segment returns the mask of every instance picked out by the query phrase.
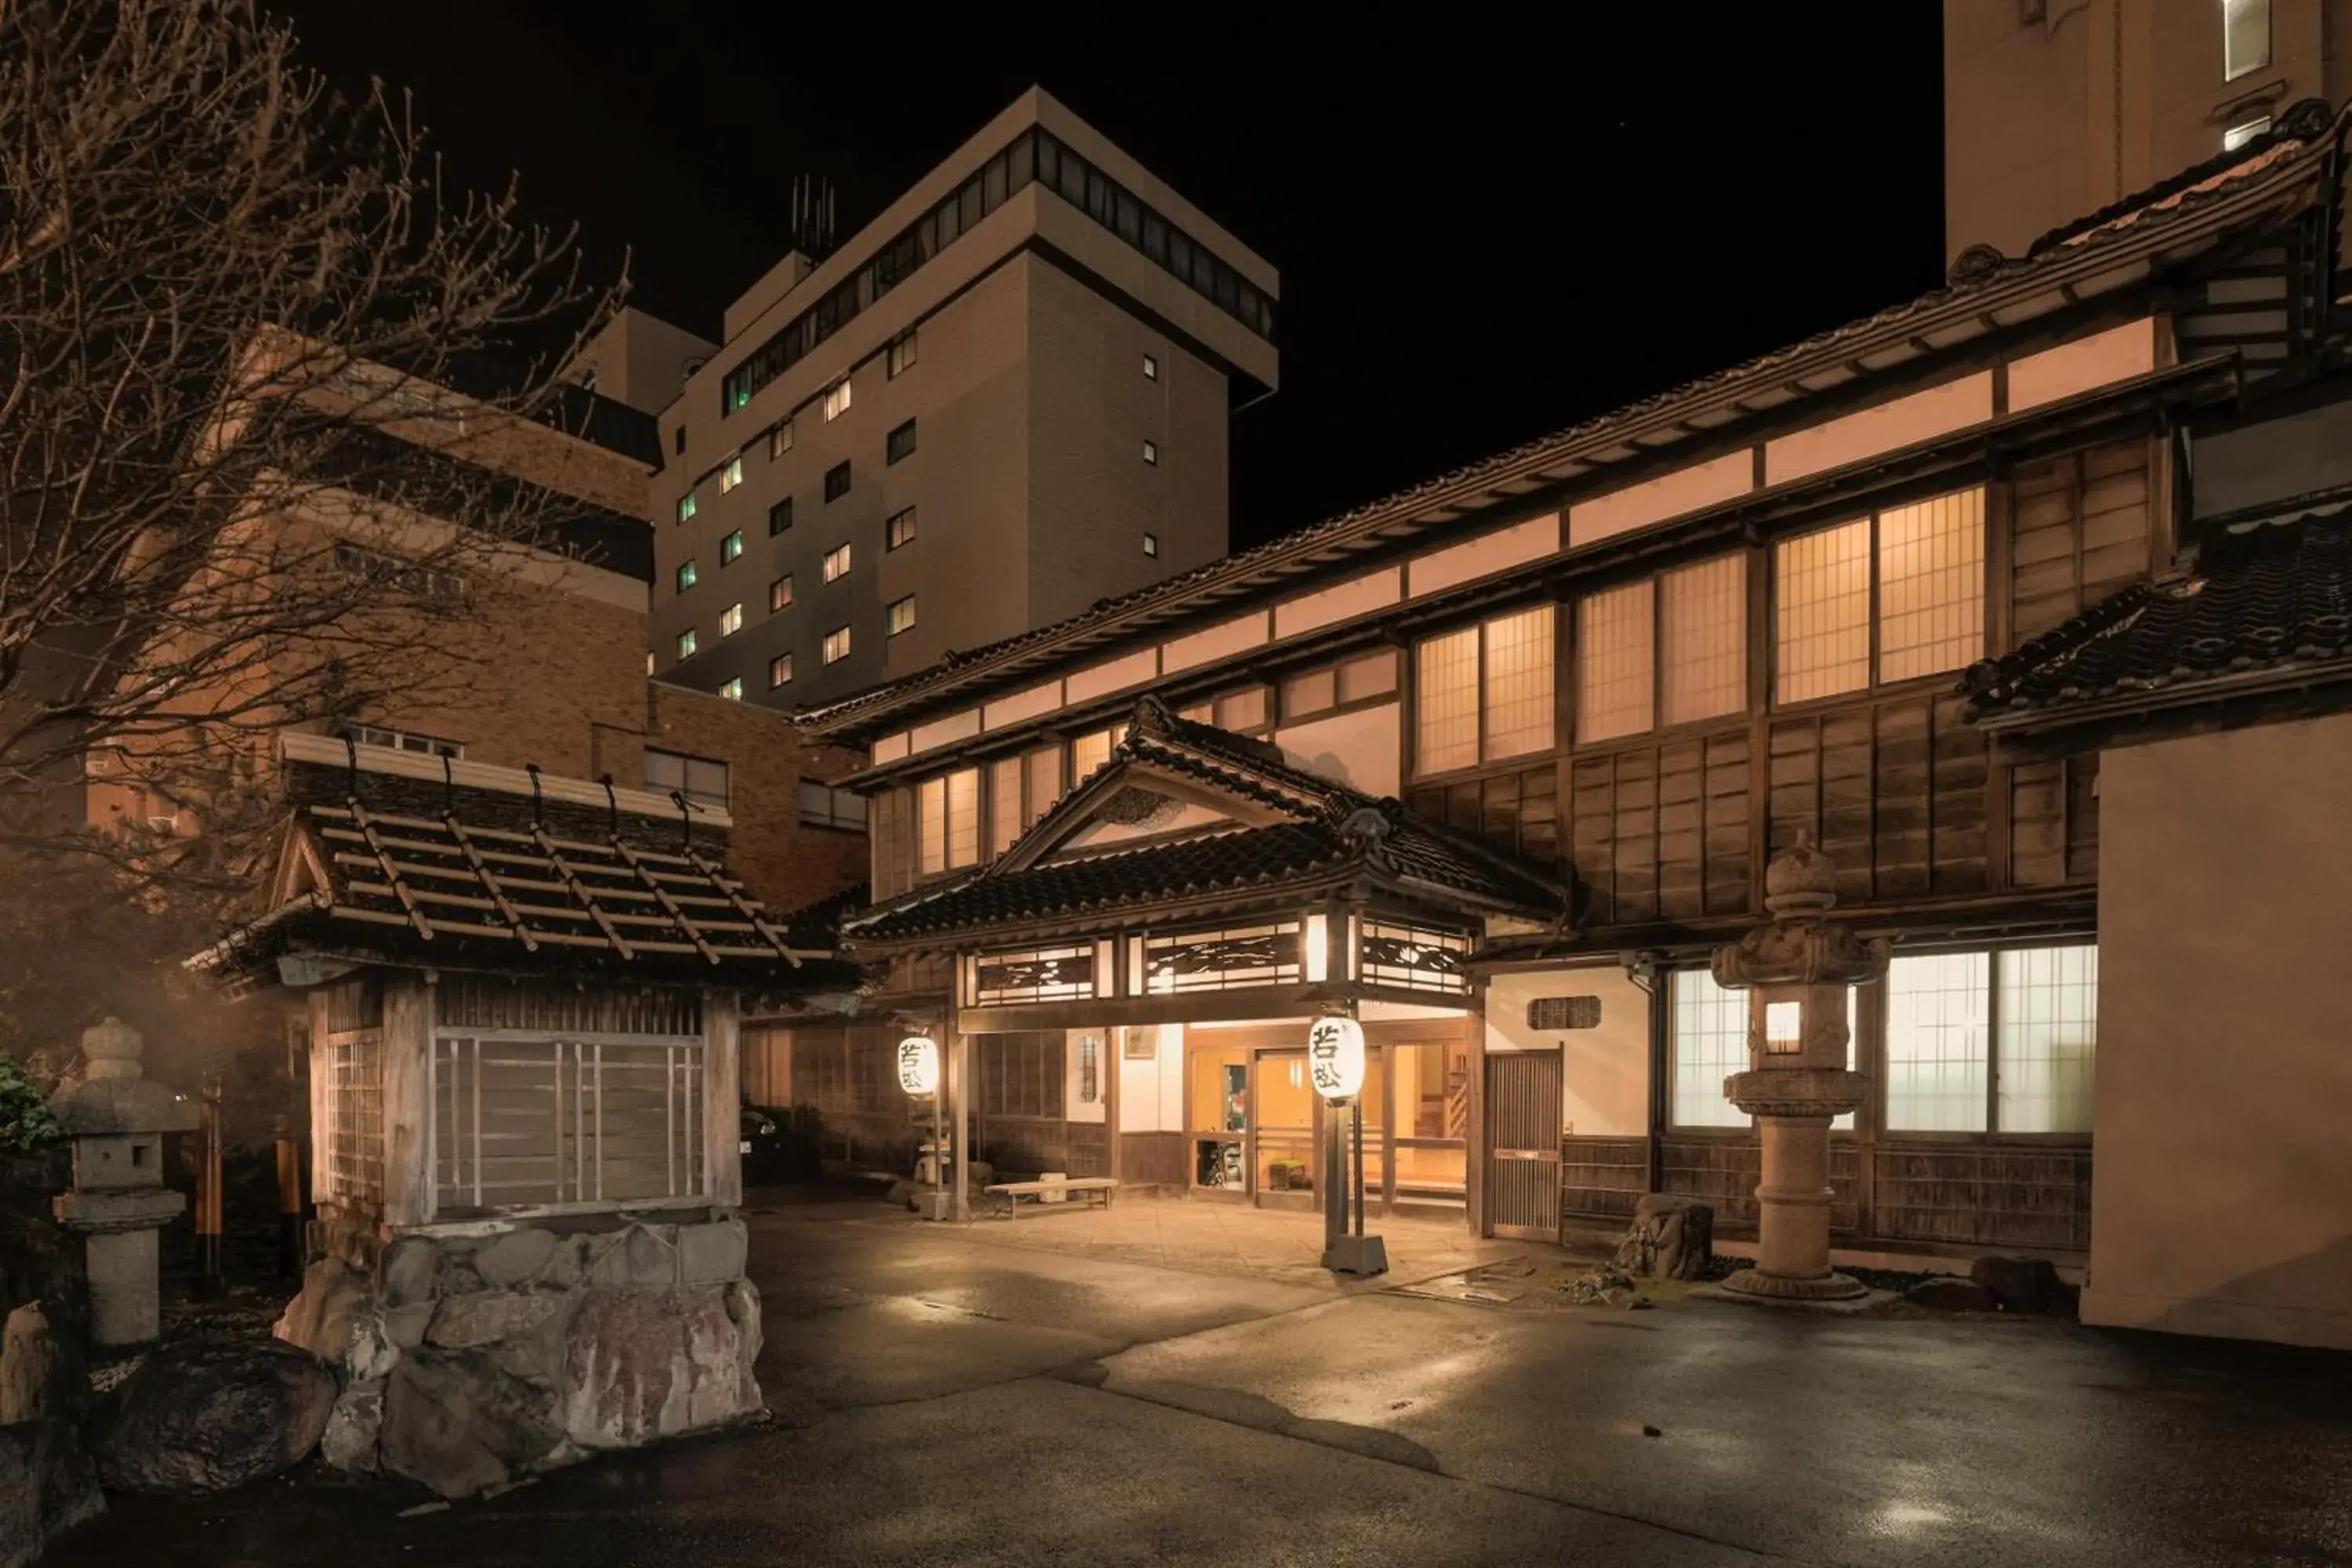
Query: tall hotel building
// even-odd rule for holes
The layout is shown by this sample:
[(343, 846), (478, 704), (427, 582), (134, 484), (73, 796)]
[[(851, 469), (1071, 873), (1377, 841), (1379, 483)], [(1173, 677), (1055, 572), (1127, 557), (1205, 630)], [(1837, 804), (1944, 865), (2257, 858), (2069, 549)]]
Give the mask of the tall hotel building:
[(1278, 275), (1270, 265), (1053, 99), (1033, 89), (825, 258), (790, 253), (724, 312), (723, 344), (713, 350), (636, 316), (593, 351), (606, 392), (658, 411), (663, 468), (656, 477), (653, 668), (677, 683), (790, 709), (823, 703), (1087, 609), (1221, 557), (1227, 552), (1227, 421), (1232, 412), (1276, 389)]

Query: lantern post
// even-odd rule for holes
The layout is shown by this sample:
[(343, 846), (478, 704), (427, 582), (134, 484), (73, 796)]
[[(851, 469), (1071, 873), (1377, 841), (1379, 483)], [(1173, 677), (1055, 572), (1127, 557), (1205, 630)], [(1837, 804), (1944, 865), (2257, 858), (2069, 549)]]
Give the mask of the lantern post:
[[(1362, 1163), (1361, 1089), (1365, 1076), (1366, 1050), (1363, 1031), (1349, 1007), (1320, 1016), (1311, 1027), (1307, 1049), (1312, 1085), (1328, 1105), (1324, 1192), (1327, 1240), (1321, 1265), (1332, 1272), (1365, 1276), (1386, 1272), (1388, 1267), (1383, 1238), (1365, 1234), (1365, 1199)], [(1354, 1211), (1352, 1235), (1349, 1229), (1349, 1210), (1352, 1192)], [(1337, 1113), (1347, 1111), (1344, 1123)]]
[(930, 1152), (931, 1189), (919, 1206), (924, 1218), (934, 1220), (945, 1219), (950, 1208), (942, 1176), (944, 1161), (940, 1052), (937, 1044), (928, 1035), (909, 1034), (899, 1042), (897, 1059), (900, 1088), (912, 1098), (929, 1097), (932, 1107)]

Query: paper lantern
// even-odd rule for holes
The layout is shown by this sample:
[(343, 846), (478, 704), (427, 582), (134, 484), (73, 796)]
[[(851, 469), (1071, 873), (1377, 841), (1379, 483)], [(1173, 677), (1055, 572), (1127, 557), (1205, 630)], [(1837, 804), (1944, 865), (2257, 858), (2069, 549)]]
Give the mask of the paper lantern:
[(1315, 1089), (1326, 1099), (1338, 1100), (1352, 1097), (1360, 1090), (1365, 1076), (1366, 1055), (1363, 1031), (1355, 1019), (1343, 1016), (1328, 1016), (1318, 1019), (1310, 1030), (1307, 1045), (1308, 1064)]
[(927, 1097), (936, 1092), (940, 1079), (940, 1058), (937, 1044), (928, 1037), (917, 1035), (902, 1038), (898, 1048), (898, 1074), (902, 1089), (912, 1098)]

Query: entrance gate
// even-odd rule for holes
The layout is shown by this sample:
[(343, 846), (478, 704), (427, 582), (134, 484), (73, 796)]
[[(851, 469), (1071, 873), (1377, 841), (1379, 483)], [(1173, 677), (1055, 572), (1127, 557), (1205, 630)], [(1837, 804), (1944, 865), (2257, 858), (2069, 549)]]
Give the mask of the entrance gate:
[(1496, 1053), (1486, 1058), (1487, 1160), (1487, 1231), (1498, 1237), (1557, 1241), (1560, 1231), (1560, 1142), (1564, 1081), (1561, 1053), (1556, 1050)]

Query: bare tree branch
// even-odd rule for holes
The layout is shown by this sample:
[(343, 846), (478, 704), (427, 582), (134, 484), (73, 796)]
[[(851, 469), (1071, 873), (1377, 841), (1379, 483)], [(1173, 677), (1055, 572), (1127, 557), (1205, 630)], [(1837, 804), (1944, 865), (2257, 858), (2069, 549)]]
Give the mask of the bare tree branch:
[[(558, 418), (556, 364), (617, 305), (619, 291), (586, 282), (572, 236), (523, 222), (516, 189), (448, 195), (404, 100), (376, 85), (360, 102), (340, 100), (295, 59), (292, 35), (246, 0), (5, 0), (0, 23), (0, 849), (111, 854), (153, 876), (242, 877), (254, 852), (237, 801), (273, 731), (325, 719), (372, 717), (392, 699), (466, 679), (465, 624), (495, 612), (519, 562), (559, 552), (555, 495), (502, 476), (497, 456), (520, 427)], [(98, 843), (60, 803), (100, 773), (205, 814), (206, 845)], [(557, 347), (498, 391), (449, 392), (476, 361), (529, 340)]]

